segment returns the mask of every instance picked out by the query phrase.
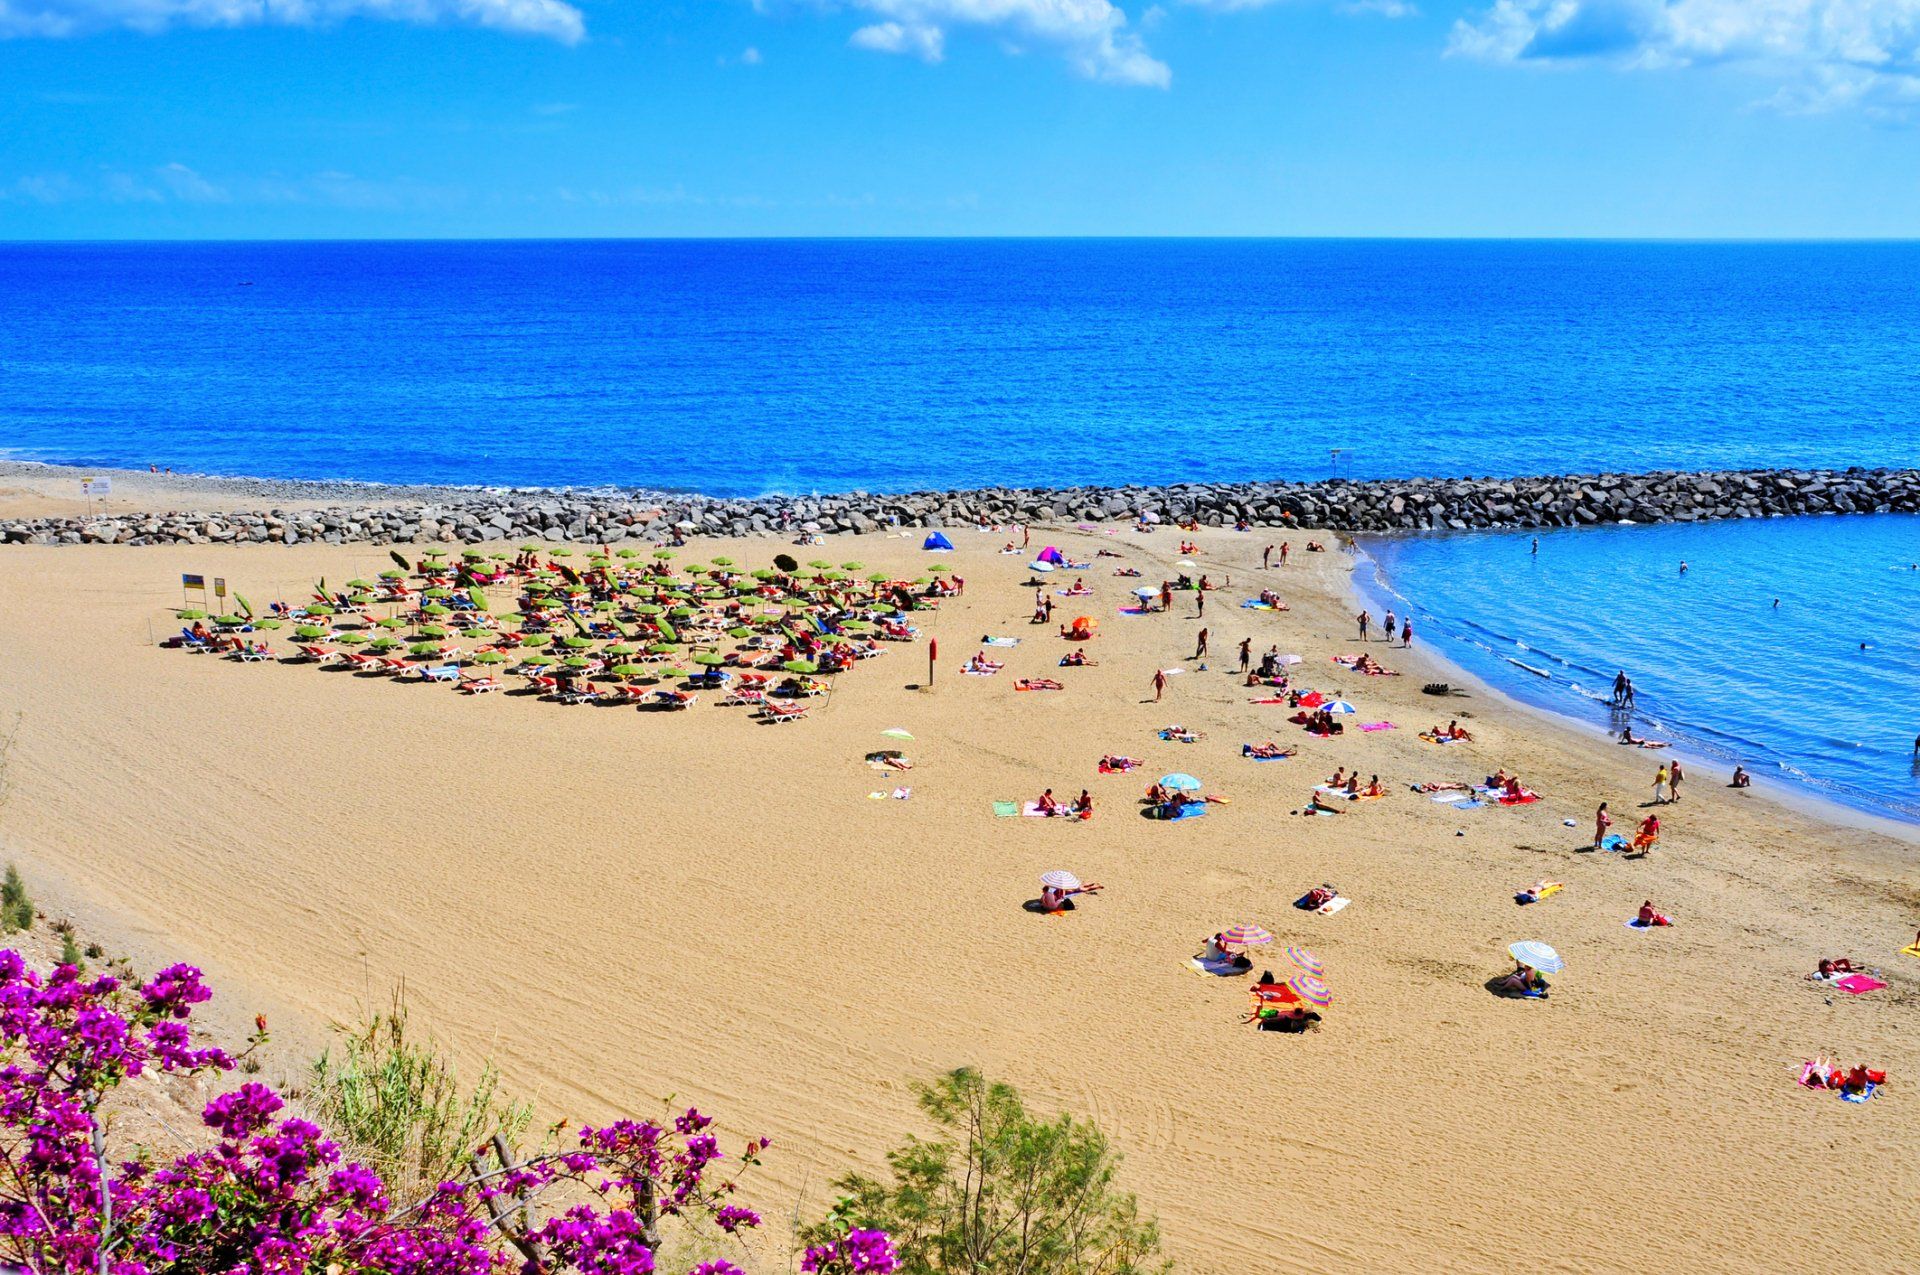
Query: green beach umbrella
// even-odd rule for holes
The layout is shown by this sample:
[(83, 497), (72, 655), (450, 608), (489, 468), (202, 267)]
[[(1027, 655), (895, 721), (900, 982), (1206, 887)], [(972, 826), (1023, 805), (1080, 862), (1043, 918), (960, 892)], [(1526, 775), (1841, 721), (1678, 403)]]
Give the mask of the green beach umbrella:
[(448, 636), (448, 630), (438, 625), (421, 626), (417, 631), (418, 636), (429, 639), (442, 640)]
[(624, 663), (614, 666), (610, 671), (615, 675), (629, 678), (647, 675), (650, 670), (645, 666), (628, 663)]
[(306, 606), (305, 610), (310, 615), (330, 616), (337, 613), (337, 609), (329, 604), (321, 603), (313, 603)]
[(692, 662), (708, 668), (718, 667), (725, 664), (725, 657), (715, 652), (702, 652), (692, 656)]
[(547, 667), (555, 664), (555, 658), (549, 655), (537, 653), (524, 659), (521, 663), (533, 667)]
[(744, 626), (737, 626), (727, 630), (728, 635), (737, 639), (743, 639), (751, 636), (752, 629)]
[(422, 657), (436, 654), (440, 651), (438, 645), (432, 642), (416, 642), (408, 648), (411, 655), (418, 657)]
[(561, 640), (562, 645), (572, 650), (578, 650), (590, 647), (593, 642), (589, 639), (575, 635), (569, 635)]
[(851, 572), (863, 570), (865, 564), (858, 561), (848, 561), (841, 564), (842, 569)]
[(398, 641), (390, 637), (381, 636), (368, 644), (368, 651), (384, 652), (395, 648), (400, 645)]
[(329, 634), (329, 630), (317, 626), (307, 625), (301, 625), (294, 630), (294, 637), (306, 640), (313, 640), (326, 638)]
[(668, 655), (677, 653), (681, 647), (676, 643), (668, 641), (652, 643), (647, 649), (651, 653)]
[(466, 638), (474, 640), (483, 640), (492, 636), (492, 631), (482, 627), (476, 627), (463, 630), (461, 635)]
[(490, 604), (483, 590), (478, 587), (472, 587), (467, 590), (467, 596), (477, 610), (485, 612), (490, 610)]
[(405, 627), (407, 622), (397, 617), (389, 617), (375, 622), (376, 626), (383, 629), (391, 630)]
[(215, 623), (224, 626), (238, 626), (246, 623), (245, 617), (235, 614), (228, 614), (215, 617)]
[(818, 672), (818, 667), (814, 662), (800, 659), (794, 659), (783, 663), (782, 668), (789, 672), (797, 674), (814, 674)]
[(621, 641), (606, 648), (606, 653), (611, 656), (620, 657), (629, 656), (635, 653), (638, 648), (633, 644)]
[(726, 567), (731, 567), (736, 565), (734, 560), (729, 557), (720, 556), (716, 556), (711, 560), (715, 566)]
[(675, 551), (668, 549), (659, 549), (652, 552), (652, 557), (657, 560), (664, 561), (673, 558), (677, 556)]
[(275, 619), (265, 619), (256, 622), (256, 627), (269, 630), (277, 630), (283, 627), (282, 621)]
[(357, 578), (347, 582), (347, 588), (357, 590), (371, 589), (377, 587), (373, 582), (361, 578)]
[(343, 645), (360, 645), (368, 642), (368, 634), (358, 631), (339, 634), (336, 640)]
[(506, 662), (507, 657), (503, 652), (497, 651), (484, 651), (475, 655), (474, 659), (476, 663), (487, 665), (496, 665)]
[(204, 620), (207, 616), (206, 611), (196, 608), (186, 608), (175, 612), (178, 618), (186, 620)]
[(389, 569), (379, 573), (379, 578), (383, 580), (390, 581), (399, 580), (404, 578), (404, 573), (398, 570)]
[(752, 579), (763, 581), (770, 581), (776, 578), (777, 573), (767, 568), (759, 568), (750, 573)]
[(564, 558), (572, 556), (572, 550), (563, 548), (554, 550), (551, 552), (550, 556), (556, 558)]
[(832, 567), (833, 564), (829, 561), (822, 559), (809, 560), (808, 565), (817, 570), (824, 570)]
[(618, 556), (624, 559), (632, 559), (639, 556), (639, 552), (631, 547), (627, 547), (616, 552)]
[(451, 614), (451, 608), (437, 602), (431, 602), (420, 608), (422, 614), (434, 616), (442, 616)]
[(586, 668), (591, 662), (587, 657), (576, 655), (565, 658), (562, 662), (563, 666), (571, 668)]
[(547, 633), (537, 633), (526, 636), (522, 641), (522, 645), (531, 648), (536, 648), (546, 645), (552, 641), (552, 635)]
[(422, 597), (437, 600), (446, 599), (452, 597), (452, 590), (446, 587), (436, 586), (423, 591)]

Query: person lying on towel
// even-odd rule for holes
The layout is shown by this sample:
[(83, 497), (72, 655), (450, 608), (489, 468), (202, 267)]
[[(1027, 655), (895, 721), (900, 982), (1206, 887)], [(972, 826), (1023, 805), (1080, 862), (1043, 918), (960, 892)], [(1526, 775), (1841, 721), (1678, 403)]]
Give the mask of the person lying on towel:
[(1273, 759), (1291, 757), (1297, 755), (1298, 751), (1297, 747), (1283, 748), (1273, 741), (1266, 741), (1261, 743), (1243, 746), (1243, 755), (1260, 759)]

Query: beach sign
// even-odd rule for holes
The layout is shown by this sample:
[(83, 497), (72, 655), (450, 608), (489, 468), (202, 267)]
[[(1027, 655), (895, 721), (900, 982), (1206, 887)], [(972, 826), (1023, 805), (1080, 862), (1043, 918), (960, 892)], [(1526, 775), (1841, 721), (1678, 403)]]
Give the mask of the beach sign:
[(205, 602), (206, 585), (204, 575), (183, 573), (181, 577), (183, 594), (183, 607), (188, 601), (186, 595), (188, 591), (197, 590), (203, 594), (202, 601)]
[(99, 497), (111, 494), (111, 478), (85, 477), (79, 481), (85, 496), (92, 497)]
[(224, 578), (216, 577), (213, 584), (213, 593), (216, 598), (225, 598), (227, 594), (226, 582)]

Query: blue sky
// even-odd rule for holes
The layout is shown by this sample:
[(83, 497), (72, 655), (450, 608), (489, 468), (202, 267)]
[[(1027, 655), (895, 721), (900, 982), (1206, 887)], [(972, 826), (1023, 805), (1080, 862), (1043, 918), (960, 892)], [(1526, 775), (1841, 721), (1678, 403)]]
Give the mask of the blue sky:
[(0, 238), (174, 237), (1002, 234), (1920, 236), (1920, 0), (1159, 0), (725, 0), (0, 0)]

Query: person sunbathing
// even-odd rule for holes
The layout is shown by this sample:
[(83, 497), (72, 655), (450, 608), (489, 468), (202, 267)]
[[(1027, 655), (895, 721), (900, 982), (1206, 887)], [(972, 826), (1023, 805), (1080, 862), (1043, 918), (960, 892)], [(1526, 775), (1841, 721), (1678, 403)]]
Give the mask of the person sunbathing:
[(1671, 926), (1670, 918), (1656, 910), (1649, 900), (1643, 902), (1637, 914), (1637, 924), (1644, 928)]
[(1084, 819), (1090, 818), (1093, 810), (1093, 804), (1088, 790), (1083, 788), (1081, 794), (1070, 804), (1069, 813)]
[(1516, 962), (1515, 970), (1500, 980), (1498, 987), (1502, 994), (1544, 999), (1548, 996), (1549, 985), (1535, 969), (1523, 962)]
[(1299, 1006), (1283, 1011), (1279, 1008), (1268, 1006), (1257, 1011), (1255, 1026), (1257, 1030), (1296, 1034), (1320, 1030), (1318, 1025), (1323, 1019), (1319, 1013)]
[(1025, 691), (1041, 691), (1064, 690), (1064, 685), (1056, 680), (1044, 678), (1028, 678), (1016, 680), (1014, 689)]
[(1549, 895), (1560, 883), (1543, 879), (1516, 893), (1516, 903), (1527, 904), (1537, 902)]
[(1305, 548), (1307, 552), (1325, 552), (1325, 547), (1322, 543), (1310, 540), (1306, 544)]
[(1067, 653), (1059, 662), (1060, 667), (1083, 667), (1090, 666), (1094, 663), (1088, 659), (1084, 651), (1077, 650)]
[(1297, 755), (1298, 749), (1293, 747), (1283, 748), (1273, 741), (1266, 741), (1261, 743), (1243, 746), (1243, 755), (1261, 759), (1274, 759), (1291, 757)]
[(1339, 814), (1344, 813), (1344, 808), (1317, 788), (1310, 798), (1308, 804), (1308, 809), (1321, 811), (1330, 814)]
[(1357, 770), (1349, 775), (1343, 790), (1350, 799), (1358, 796), (1360, 790)]
[(1806, 977), (1810, 980), (1830, 980), (1846, 974), (1857, 972), (1855, 964), (1848, 958), (1821, 958), (1816, 971)]
[(1841, 1091), (1845, 1094), (1864, 1094), (1873, 1081), (1868, 1069), (1862, 1064), (1857, 1064), (1847, 1072), (1841, 1086)]
[(1100, 760), (1098, 767), (1100, 773), (1122, 773), (1130, 770), (1141, 764), (1139, 760), (1129, 757), (1114, 755), (1105, 755)]
[(1531, 795), (1528, 791), (1523, 788), (1519, 778), (1516, 774), (1508, 777), (1504, 790), (1503, 796), (1508, 800), (1519, 801)]
[(1144, 574), (1139, 569), (1128, 567), (1126, 568), (1116, 568), (1113, 574), (1117, 577), (1126, 578), (1139, 578)]
[(1464, 729), (1458, 726), (1457, 719), (1451, 719), (1444, 733), (1444, 737), (1458, 741), (1471, 742), (1473, 737)]
[(1076, 909), (1072, 899), (1076, 895), (1097, 893), (1103, 889), (1102, 884), (1089, 882), (1071, 889), (1063, 889), (1049, 885), (1044, 887), (1039, 898), (1043, 911), (1050, 912), (1066, 911)]
[(1436, 782), (1421, 782), (1410, 785), (1411, 791), (1418, 793), (1431, 793), (1461, 791), (1471, 791), (1471, 786), (1463, 782), (1453, 781), (1438, 781)]
[(1252, 964), (1251, 958), (1243, 953), (1236, 954), (1229, 951), (1222, 934), (1217, 933), (1204, 941), (1198, 959), (1205, 963), (1212, 964), (1224, 962), (1237, 971), (1251, 970)]
[(974, 673), (985, 673), (996, 672), (1004, 666), (1000, 663), (987, 659), (982, 651), (975, 654), (968, 662), (966, 666), (966, 671)]
[(1150, 785), (1146, 792), (1144, 800), (1149, 806), (1164, 806), (1169, 804), (1172, 795), (1170, 790), (1166, 788), (1156, 781)]
[(1328, 788), (1343, 788), (1348, 780), (1344, 767), (1337, 767), (1335, 772), (1325, 781)]
[(1045, 789), (1035, 805), (1041, 815), (1052, 816), (1063, 813), (1051, 789)]

